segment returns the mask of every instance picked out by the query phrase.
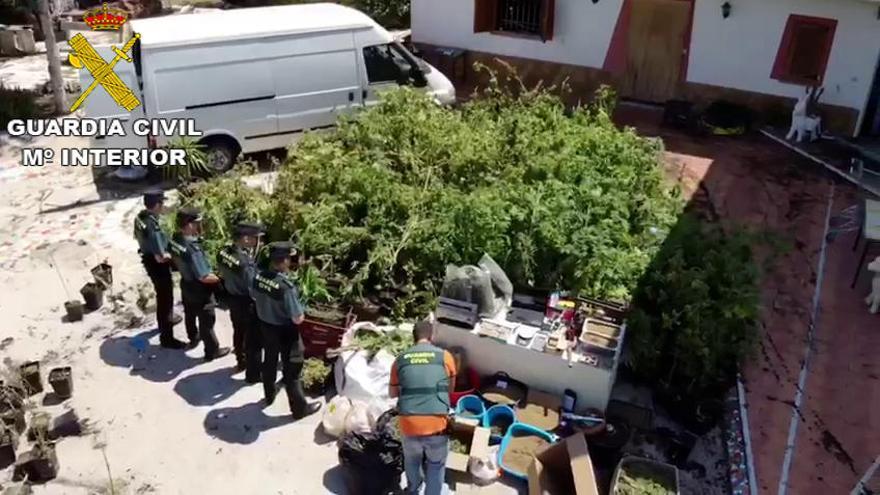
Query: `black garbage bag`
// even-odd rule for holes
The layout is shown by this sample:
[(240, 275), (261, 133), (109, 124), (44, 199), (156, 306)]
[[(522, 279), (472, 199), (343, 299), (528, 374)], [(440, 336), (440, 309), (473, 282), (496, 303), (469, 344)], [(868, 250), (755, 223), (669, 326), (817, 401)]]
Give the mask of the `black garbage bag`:
[(352, 487), (357, 487), (357, 493), (368, 495), (381, 495), (395, 492), (399, 487), (400, 476), (403, 470), (403, 457), (402, 444), (397, 432), (396, 411), (390, 410), (378, 418), (375, 431), (367, 433), (347, 433), (338, 440), (338, 455), (340, 464), (348, 470)]

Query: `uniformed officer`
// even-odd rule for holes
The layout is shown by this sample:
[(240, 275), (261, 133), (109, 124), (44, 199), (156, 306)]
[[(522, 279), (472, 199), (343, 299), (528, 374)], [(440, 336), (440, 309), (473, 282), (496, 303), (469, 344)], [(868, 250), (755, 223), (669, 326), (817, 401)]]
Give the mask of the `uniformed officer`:
[(258, 383), (261, 377), (262, 355), (262, 348), (259, 323), (257, 319), (251, 292), (252, 282), (256, 272), (255, 257), (263, 228), (259, 224), (243, 222), (237, 225), (234, 232), (234, 242), (220, 251), (218, 258), (218, 270), (228, 297), (227, 302), (233, 329), (233, 347), (239, 371), (246, 370), (245, 379), (247, 383)]
[(299, 299), (298, 289), (289, 275), (292, 258), (296, 253), (294, 245), (288, 241), (269, 244), (269, 269), (258, 271), (253, 283), (256, 310), (261, 326), (265, 353), (263, 364), (263, 381), (266, 405), (273, 404), (276, 393), (275, 382), (279, 357), (282, 363), (283, 380), (293, 418), (299, 419), (317, 412), (321, 407), (319, 403), (306, 401), (301, 380), (301, 374), (304, 362), (304, 349), (298, 327), (304, 320), (304, 309)]
[(399, 425), (402, 435), (405, 474), (407, 479), (407, 495), (417, 495), (424, 480), (424, 495), (441, 495), (448, 451), (447, 418), (451, 408), (450, 394), (455, 390), (456, 367), (453, 356), (449, 352), (432, 344), (434, 333), (433, 323), (423, 320), (415, 324), (413, 331), (414, 345), (399, 356), (392, 365), (389, 386), (389, 397), (398, 397)]
[(176, 218), (177, 230), (170, 242), (172, 258), (181, 275), (181, 290), (184, 308), (184, 315), (187, 332), (190, 342), (190, 347), (196, 347), (200, 339), (204, 344), (205, 360), (210, 361), (230, 353), (228, 346), (221, 348), (214, 332), (215, 314), (215, 306), (214, 291), (220, 280), (212, 271), (206, 255), (201, 246), (199, 238), (201, 231), (201, 213), (195, 208), (184, 208), (179, 211)]
[(178, 349), (183, 349), (187, 345), (173, 337), (173, 325), (180, 321), (180, 317), (173, 314), (173, 286), (171, 270), (171, 258), (168, 252), (168, 239), (166, 235), (161, 229), (159, 217), (164, 211), (164, 193), (160, 190), (146, 192), (143, 197), (144, 208), (136, 217), (134, 223), (134, 235), (139, 245), (139, 253), (146, 271), (152, 282), (156, 296), (156, 319), (160, 334), (160, 345), (165, 348)]

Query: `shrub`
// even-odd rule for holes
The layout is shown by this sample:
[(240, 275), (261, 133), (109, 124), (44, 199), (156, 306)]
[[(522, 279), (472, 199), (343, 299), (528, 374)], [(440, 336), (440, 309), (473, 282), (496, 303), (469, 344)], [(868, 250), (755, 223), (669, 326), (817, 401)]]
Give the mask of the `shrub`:
[(335, 134), (306, 136), (281, 170), (273, 199), (278, 209), (274, 229), (286, 237), (297, 232), (307, 253), (327, 256), (329, 269), (348, 278), (346, 294), (362, 295), (388, 289), (402, 295), (402, 313), (418, 313), (432, 304), (447, 263), (472, 264), (487, 252), (503, 266), (516, 284), (546, 288), (565, 287), (591, 296), (626, 299), (681, 209), (675, 193), (664, 186), (658, 158), (661, 150), (658, 142), (639, 137), (631, 130), (618, 130), (600, 108), (582, 108), (568, 114), (559, 99), (548, 90), (523, 91), (515, 95), (494, 87), (485, 97), (464, 105), (461, 111), (440, 107), (418, 92), (404, 88), (387, 94), (381, 104), (341, 123)]
[(39, 95), (34, 91), (7, 87), (0, 83), (0, 128), (5, 129), (9, 121), (16, 119), (24, 119), (33, 118), (38, 116), (38, 107), (36, 101)]
[(185, 154), (184, 165), (167, 165), (162, 167), (162, 174), (164, 179), (176, 182), (187, 183), (195, 178), (209, 176), (211, 171), (207, 163), (207, 156), (204, 150), (204, 145), (199, 144), (192, 140), (187, 138), (176, 138), (171, 140), (167, 148), (184, 150)]
[(738, 366), (753, 349), (758, 339), (759, 271), (753, 257), (752, 246), (758, 238), (740, 229), (726, 236), (717, 225), (705, 223), (687, 215), (682, 217), (653, 263), (647, 268), (634, 297), (635, 310), (628, 320), (629, 333), (628, 344), (632, 352), (632, 365), (638, 374), (649, 379), (667, 400), (693, 410), (701, 399), (720, 397), (734, 383)]

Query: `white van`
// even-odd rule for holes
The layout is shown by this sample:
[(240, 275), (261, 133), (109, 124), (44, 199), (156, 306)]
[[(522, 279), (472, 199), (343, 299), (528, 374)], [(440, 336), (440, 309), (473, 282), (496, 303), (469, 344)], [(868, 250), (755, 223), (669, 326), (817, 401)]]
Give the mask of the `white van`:
[[(212, 168), (220, 172), (231, 168), (238, 154), (286, 147), (305, 131), (332, 127), (339, 115), (376, 102), (381, 89), (404, 84), (423, 88), (443, 105), (455, 101), (455, 88), (444, 75), (406, 50), (390, 33), (360, 11), (330, 3), (240, 9), (133, 20), (126, 27), (123, 37), (126, 42), (136, 32), (142, 36), (132, 51), (132, 64), (121, 60), (113, 69), (143, 103), (130, 113), (118, 106), (103, 89), (95, 92), (84, 102), (86, 117), (127, 119), (129, 123), (138, 118), (194, 118)], [(139, 137), (130, 132), (125, 136), (93, 137), (93, 146), (108, 148), (138, 148), (167, 145), (168, 136)], [(95, 48), (105, 60), (112, 60), (111, 46)], [(88, 87), (93, 78), (82, 70), (82, 87)]]

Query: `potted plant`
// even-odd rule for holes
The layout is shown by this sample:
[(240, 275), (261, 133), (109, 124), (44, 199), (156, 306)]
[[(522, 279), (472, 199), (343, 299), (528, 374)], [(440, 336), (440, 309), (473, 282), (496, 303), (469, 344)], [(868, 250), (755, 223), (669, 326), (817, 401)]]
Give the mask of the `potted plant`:
[(325, 392), (326, 386), (330, 373), (330, 366), (325, 363), (324, 360), (316, 358), (309, 358), (305, 360), (302, 374), (302, 378), (304, 390), (311, 396), (317, 396), (321, 395)]
[(20, 367), (21, 378), (28, 396), (34, 395), (43, 391), (43, 388), (40, 371), (40, 365), (38, 361), (33, 361), (31, 362), (27, 362)]
[(71, 367), (59, 367), (51, 370), (49, 374), (48, 380), (54, 391), (56, 396), (62, 399), (66, 399), (72, 396), (73, 382), (72, 380)]
[(3, 469), (14, 463), (16, 459), (16, 450), (18, 446), (19, 436), (13, 429), (5, 427), (1, 422), (0, 425), (0, 469)]

